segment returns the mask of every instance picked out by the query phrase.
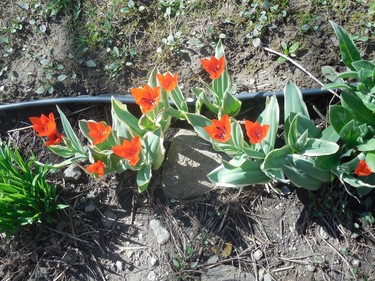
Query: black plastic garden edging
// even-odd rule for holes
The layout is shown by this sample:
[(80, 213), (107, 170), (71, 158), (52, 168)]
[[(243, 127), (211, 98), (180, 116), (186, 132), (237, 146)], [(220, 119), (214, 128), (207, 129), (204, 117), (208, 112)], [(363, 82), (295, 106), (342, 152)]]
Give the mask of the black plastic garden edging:
[[(41, 106), (57, 105), (68, 104), (81, 104), (96, 103), (103, 104), (111, 102), (112, 95), (115, 99), (127, 104), (135, 104), (135, 101), (133, 97), (129, 95), (123, 95), (103, 94), (96, 96), (90, 96), (86, 95), (74, 97), (50, 98), (51, 99), (34, 100), (14, 103), (4, 104), (0, 104), (0, 111), (13, 110), (17, 110)], [(245, 93), (247, 92), (240, 93), (235, 95), (235, 97), (242, 101), (246, 101), (254, 99), (263, 99), (268, 96), (276, 95), (276, 97), (283, 97), (283, 91), (264, 91), (266, 92)], [(331, 94), (328, 90), (314, 89), (302, 89), (301, 91), (303, 96), (326, 95)], [(194, 106), (196, 101), (192, 99), (188, 101), (188, 106)], [(173, 103), (170, 101), (171, 105)]]

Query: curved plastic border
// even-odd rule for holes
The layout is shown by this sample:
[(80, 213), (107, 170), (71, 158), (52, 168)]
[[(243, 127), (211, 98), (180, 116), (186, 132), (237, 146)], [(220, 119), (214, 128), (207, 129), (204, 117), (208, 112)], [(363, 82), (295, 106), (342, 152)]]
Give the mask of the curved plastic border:
[[(53, 105), (69, 104), (90, 103), (106, 103), (110, 104), (112, 96), (124, 103), (129, 104), (135, 104), (135, 101), (133, 97), (129, 95), (102, 94), (97, 96), (90, 96), (86, 95), (74, 97), (67, 97), (36, 100), (5, 104), (0, 104), (0, 111), (12, 110), (16, 110), (33, 107)], [(239, 100), (244, 101), (255, 99), (263, 99), (268, 96), (276, 95), (278, 97), (283, 97), (283, 91), (267, 91), (263, 92), (247, 93), (245, 92), (235, 95)], [(317, 95), (324, 95), (331, 94), (328, 90), (314, 89), (302, 89), (301, 91), (304, 96)], [(195, 100), (191, 99), (192, 100), (188, 100), (188, 106), (195, 106)]]

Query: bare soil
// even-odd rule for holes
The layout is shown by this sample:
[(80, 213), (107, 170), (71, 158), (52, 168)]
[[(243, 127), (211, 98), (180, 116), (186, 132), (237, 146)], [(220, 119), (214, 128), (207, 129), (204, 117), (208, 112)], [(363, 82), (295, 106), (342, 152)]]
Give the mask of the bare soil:
[[(164, 197), (161, 187), (161, 173), (155, 173), (150, 191), (140, 194), (136, 191), (133, 174), (109, 176), (98, 182), (84, 173), (78, 182), (63, 181), (62, 171), (51, 176), (51, 181), (58, 183), (60, 200), (69, 204), (70, 208), (57, 212), (53, 223), (27, 226), (9, 238), (0, 237), (0, 280), (200, 280), (211, 269), (221, 265), (229, 265), (252, 274), (256, 280), (375, 280), (375, 246), (374, 225), (366, 225), (360, 215), (374, 211), (373, 192), (360, 202), (343, 191), (344, 187), (335, 183), (315, 193), (289, 186), (277, 186), (285, 192), (283, 197), (261, 186), (252, 186), (242, 189), (218, 189), (196, 200), (181, 202)], [(319, 84), (291, 62), (279, 63), (276, 55), (263, 49), (267, 47), (280, 51), (280, 42), (301, 42), (301, 47), (294, 59), (319, 80), (325, 81), (321, 71), (322, 66), (329, 65), (337, 69), (343, 68), (337, 46), (337, 41), (327, 20), (334, 20), (353, 33), (360, 33), (359, 14), (368, 12), (370, 1), (348, 1), (347, 5), (324, 8), (315, 2), (294, 0), (288, 3), (289, 19), (276, 21), (274, 26), (269, 26), (261, 37), (261, 46), (255, 48), (248, 39), (242, 24), (222, 23), (222, 18), (232, 18), (239, 13), (239, 1), (206, 1), (215, 8), (216, 16), (211, 15), (209, 9), (203, 9), (192, 18), (182, 18), (189, 32), (204, 43), (203, 47), (190, 46), (187, 39), (181, 43), (180, 51), (163, 56), (156, 53), (158, 44), (145, 27), (148, 23), (139, 26), (139, 36), (133, 41), (138, 53), (131, 66), (124, 69), (115, 79), (111, 79), (100, 64), (97, 68), (90, 68), (68, 57), (73, 51), (75, 33), (69, 27), (69, 17), (63, 15), (46, 19), (47, 33), (31, 32), (33, 28), (28, 23), (13, 45), (14, 51), (6, 58), (4, 44), (0, 45), (0, 66), (4, 69), (0, 75), (0, 103), (6, 103), (54, 97), (67, 97), (83, 95), (98, 95), (106, 93), (127, 94), (129, 88), (146, 83), (148, 72), (155, 66), (164, 71), (178, 72), (187, 98), (192, 96), (189, 89), (199, 83), (199, 77), (204, 77), (199, 60), (212, 54), (219, 34), (225, 33), (223, 41), (230, 71), (239, 93), (281, 90), (289, 79), (302, 89), (320, 88)], [(53, 155), (46, 150), (30, 129), (19, 129), (28, 125), (27, 116), (49, 112), (51, 108), (31, 108), (22, 112), (12, 111), (0, 112), (1, 137), (10, 142), (14, 140), (25, 156), (35, 152), (40, 160), (56, 161)], [(54, 48), (54, 62), (63, 64), (67, 74), (78, 73), (76, 78), (53, 82), (54, 93), (35, 93), (46, 77), (39, 60), (51, 57), (50, 50)], [(72, 112), (69, 118), (73, 126), (81, 118), (108, 119), (109, 107), (88, 105), (88, 110), (76, 113), (80, 106), (64, 106), (64, 112)], [(0, 9), (1, 25), (9, 23), (20, 10), (15, 1), (6, 0)], [(148, 223), (154, 219), (158, 219), (170, 234), (169, 242), (159, 245)], [(318, 28), (306, 34), (300, 33), (301, 19), (305, 13), (311, 13)], [(368, 42), (356, 41), (365, 59), (373, 57), (375, 44), (371, 36)], [(328, 105), (319, 98), (310, 100), (324, 113)], [(84, 59), (100, 62), (102, 53), (84, 54)], [(207, 32), (207, 26), (215, 30), (214, 39)], [(137, 5), (153, 6), (145, 1), (135, 1)], [(108, 227), (108, 216), (115, 216)]]

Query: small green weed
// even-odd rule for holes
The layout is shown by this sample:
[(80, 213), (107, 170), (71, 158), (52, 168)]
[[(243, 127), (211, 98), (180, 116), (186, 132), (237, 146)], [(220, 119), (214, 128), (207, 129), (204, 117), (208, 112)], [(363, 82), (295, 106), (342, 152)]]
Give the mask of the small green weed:
[(199, 265), (198, 260), (198, 253), (196, 249), (189, 245), (188, 244), (185, 248), (183, 253), (175, 253), (174, 258), (173, 256), (172, 261), (173, 267), (179, 280), (191, 280), (193, 271), (196, 270)]
[(157, 49), (157, 52), (160, 53), (166, 48), (171, 52), (177, 52), (179, 51), (182, 44), (182, 36), (181, 32), (177, 32), (173, 34), (169, 34), (169, 36), (165, 38), (161, 38), (163, 39), (161, 41), (163, 45)]
[(109, 63), (105, 65), (105, 70), (109, 71), (110, 77), (110, 78), (114, 79), (118, 77), (123, 69), (126, 67), (133, 65), (132, 61), (131, 60), (137, 53), (138, 52), (130, 47), (128, 48), (124, 47), (120, 49), (115, 46), (112, 49), (108, 47), (107, 50)]
[(278, 19), (282, 18), (286, 18), (288, 14), (286, 10), (287, 3), (288, 1), (284, 0), (282, 1), (243, 1), (244, 5), (243, 10), (240, 14), (240, 17), (244, 19), (247, 25), (246, 29), (248, 30), (246, 37), (251, 40), (253, 45), (257, 48), (260, 44), (260, 37), (270, 25), (274, 24)]
[(54, 90), (55, 90), (54, 85), (55, 83), (59, 81), (61, 82), (68, 78), (68, 75), (62, 74), (61, 74), (64, 70), (65, 69), (64, 65), (58, 62), (55, 58), (55, 50), (51, 48), (50, 53), (50, 58), (41, 59), (40, 61), (44, 74), (44, 79), (40, 79), (39, 82), (42, 85), (37, 89), (36, 93), (41, 94), (48, 92), (49, 94), (53, 94)]
[(51, 17), (58, 15), (59, 13), (70, 14), (72, 15), (73, 20), (77, 20), (79, 17), (81, 13), (81, 1), (79, 0), (51, 0), (49, 4), (46, 9), (46, 11)]
[(13, 233), (24, 225), (45, 221), (51, 222), (51, 213), (58, 209), (64, 208), (68, 206), (56, 203), (56, 187), (48, 183), (46, 179), (48, 169), (46, 166), (42, 167), (35, 165), (33, 158), (26, 161), (22, 158), (16, 147), (12, 149), (0, 140), (0, 229), (0, 233)]
[(161, 11), (163, 12), (165, 17), (176, 16), (178, 16), (182, 14), (183, 13), (184, 5), (183, 1), (179, 0), (159, 0), (158, 2), (158, 6)]
[[(296, 56), (296, 53), (300, 46), (300, 42), (296, 42), (292, 44), (289, 47), (285, 41), (282, 41), (281, 44), (281, 46), (285, 55), (287, 56), (294, 57)], [(283, 62), (286, 60), (284, 57), (279, 57), (278, 62), (282, 63)]]
[(300, 30), (303, 34), (307, 34), (310, 32), (315, 31), (319, 29), (319, 24), (321, 20), (321, 16), (317, 16), (313, 14), (309, 13), (304, 14), (306, 15), (301, 16), (300, 21), (301, 19), (301, 22), (299, 26)]

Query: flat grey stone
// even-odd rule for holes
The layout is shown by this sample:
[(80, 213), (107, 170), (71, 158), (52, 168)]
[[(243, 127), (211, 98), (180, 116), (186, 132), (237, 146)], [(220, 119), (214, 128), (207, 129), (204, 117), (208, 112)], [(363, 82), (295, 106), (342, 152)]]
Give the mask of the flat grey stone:
[(250, 273), (245, 272), (236, 267), (228, 265), (220, 265), (218, 266), (210, 269), (203, 273), (201, 277), (201, 281), (235, 281), (233, 280), (240, 281), (254, 281), (256, 280), (254, 276)]
[(171, 198), (180, 200), (196, 198), (212, 190), (215, 186), (207, 177), (206, 175), (221, 164), (221, 158), (220, 154), (212, 149), (211, 144), (198, 137), (194, 132), (183, 129), (182, 128), (174, 137), (167, 154), (162, 173), (163, 183), (163, 189), (166, 195)]
[(123, 271), (124, 269), (124, 265), (122, 261), (116, 261), (116, 267), (119, 271)]
[(77, 165), (73, 164), (70, 164), (63, 172), (63, 176), (64, 180), (74, 182), (76, 182), (81, 178), (82, 174), (82, 173), (80, 169)]
[(319, 229), (319, 233), (321, 237), (325, 240), (327, 240), (329, 238), (329, 234), (326, 226), (321, 226)]
[(273, 281), (273, 280), (272, 276), (268, 273), (267, 272), (264, 276), (264, 277), (263, 281)]
[(167, 243), (170, 237), (170, 233), (161, 225), (160, 221), (154, 219), (150, 221), (150, 226), (152, 230), (156, 237), (157, 241), (160, 245)]
[(356, 259), (355, 258), (352, 262), (352, 265), (356, 267), (359, 267), (361, 264), (360, 260)]
[(154, 257), (151, 257), (149, 262), (150, 266), (153, 266), (157, 265), (158, 261), (158, 259)]
[(257, 261), (259, 261), (263, 256), (263, 252), (259, 249), (255, 251), (253, 255), (254, 255), (254, 259)]

